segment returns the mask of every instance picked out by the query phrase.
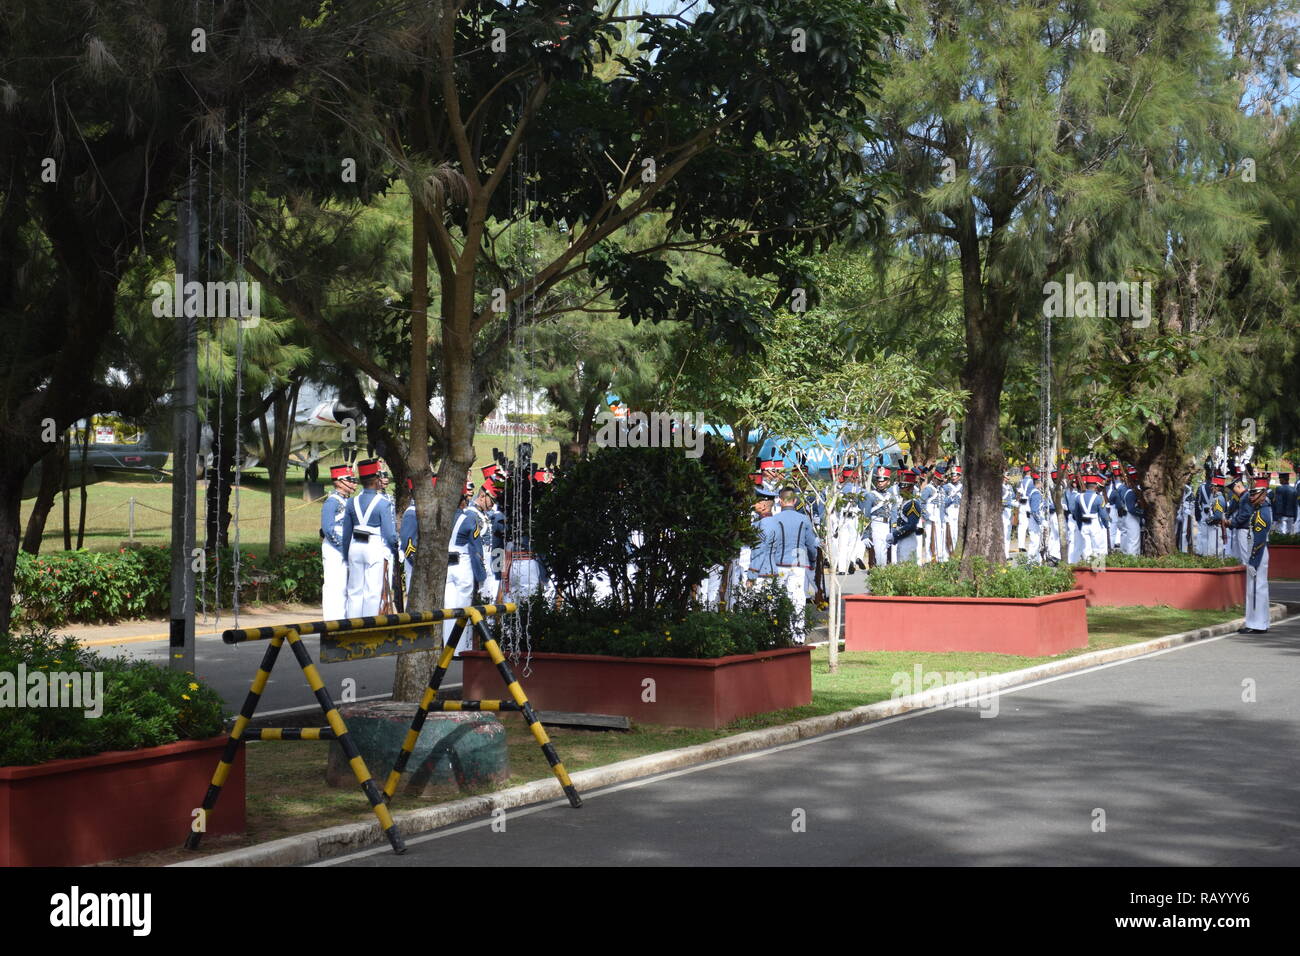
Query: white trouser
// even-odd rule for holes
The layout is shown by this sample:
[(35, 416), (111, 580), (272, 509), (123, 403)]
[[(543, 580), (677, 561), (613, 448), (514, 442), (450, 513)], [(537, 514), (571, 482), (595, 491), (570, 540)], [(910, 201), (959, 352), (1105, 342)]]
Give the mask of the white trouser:
[(373, 535), (365, 542), (354, 538), (349, 549), (345, 616), (351, 618), (378, 615), (380, 608), (384, 574), (384, 559), (389, 553), (380, 535)]
[(920, 563), (921, 550), (918, 546), (918, 535), (914, 533), (907, 536), (895, 544), (895, 562), (899, 564), (910, 562)]
[(1056, 514), (1053, 511), (1048, 518), (1048, 555), (1059, 561), (1061, 558), (1061, 538)]
[(1120, 547), (1125, 554), (1136, 555), (1140, 553), (1140, 543), (1141, 527), (1139, 519), (1134, 514), (1130, 513), (1120, 518)]
[(1026, 548), (1026, 543), (1028, 534), (1029, 514), (1028, 503), (1018, 505), (1017, 545), (1018, 549), (1023, 550)]
[(727, 602), (728, 609), (734, 607), (737, 596), (745, 585), (747, 581), (747, 575), (751, 558), (751, 548), (743, 547), (736, 559), (731, 562)]
[(1029, 527), (1026, 536), (1026, 551), (1029, 557), (1030, 563), (1038, 563), (1041, 559), (1040, 555), (1042, 540), (1042, 528), (1041, 524), (1036, 527)]
[(1217, 528), (1209, 524), (1203, 519), (1196, 523), (1196, 533), (1195, 550), (1196, 554), (1203, 556), (1213, 555), (1215, 552), (1214, 537), (1217, 533)]
[(1109, 541), (1108, 546), (1110, 550), (1114, 550), (1122, 548), (1122, 530), (1117, 508), (1113, 506), (1108, 506), (1108, 535)]
[(935, 504), (932, 497), (932, 504), (927, 510), (926, 530), (932, 541), (930, 548), (932, 560), (943, 561), (947, 559), (947, 553), (942, 505)]
[(950, 556), (956, 547), (958, 540), (958, 508), (954, 507), (947, 510), (945, 521), (945, 532), (947, 540), (947, 550)]
[(1235, 556), (1238, 561), (1244, 564), (1248, 563), (1252, 546), (1252, 535), (1249, 529), (1242, 528), (1235, 531), (1236, 543), (1236, 551)]
[(1278, 518), (1274, 523), (1273, 531), (1280, 534), (1291, 534), (1295, 533), (1297, 519), (1293, 517)]
[(887, 521), (882, 519), (873, 519), (870, 523), (871, 546), (876, 566), (885, 566), (888, 562), (888, 555), (889, 549), (887, 541), (889, 533), (889, 525)]
[(798, 566), (782, 566), (777, 569), (780, 580), (795, 607), (791, 620), (791, 629), (795, 643), (802, 644), (805, 640), (805, 608), (807, 600), (807, 594), (805, 582), (806, 569)]
[[(468, 552), (461, 553), (456, 564), (448, 566), (442, 608), (458, 608), (472, 605), (474, 590), (473, 572)], [(448, 641), (455, 623), (453, 619), (444, 622), (444, 641)], [(459, 646), (470, 647), (470, 641), (462, 634)]]
[(1009, 559), (1011, 552), (1011, 542), (1012, 514), (1011, 510), (1003, 508), (1002, 517), (1005, 557)]
[(321, 541), (323, 574), (322, 591), (322, 620), (338, 620), (347, 616), (346, 610), (347, 564), (341, 551), (326, 541)]
[(699, 590), (699, 600), (703, 607), (710, 610), (717, 610), (723, 575), (723, 567), (718, 565), (711, 568), (708, 574), (701, 582)]
[(1266, 631), (1269, 627), (1269, 603), (1268, 572), (1269, 556), (1267, 547), (1264, 547), (1258, 571), (1247, 564), (1246, 605), (1245, 627)]
[(1067, 561), (1072, 564), (1077, 563), (1082, 559), (1082, 539), (1077, 525), (1072, 515), (1067, 513), (1065, 517), (1066, 527), (1066, 549)]
[(1103, 558), (1107, 553), (1107, 543), (1105, 530), (1099, 517), (1094, 517), (1090, 522), (1086, 522), (1081, 525), (1077, 536), (1080, 544), (1078, 561), (1089, 562), (1097, 558)]

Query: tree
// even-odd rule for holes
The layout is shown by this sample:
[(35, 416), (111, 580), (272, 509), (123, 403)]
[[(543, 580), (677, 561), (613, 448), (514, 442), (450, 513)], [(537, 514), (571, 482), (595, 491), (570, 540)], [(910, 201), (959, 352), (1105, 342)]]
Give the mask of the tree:
[(285, 0), (272, 5), (223, 4), (211, 10), (200, 52), (191, 10), (163, 0), (91, 0), (72, 9), (35, 0), (14, 0), (0, 23), (0, 242), (6, 253), (0, 264), (0, 325), (6, 344), (0, 359), (0, 632), (9, 627), (23, 477), (49, 450), (42, 438), (102, 410), (138, 416), (154, 404), (148, 388), (98, 378), (95, 373), (115, 323), (119, 282), (154, 229), (168, 227), (162, 215), (177, 186), (189, 176), (189, 148), (220, 138), (240, 111), (255, 118), (271, 94), (315, 62), (313, 40), (337, 19), (313, 0)]
[[(644, 39), (617, 75), (597, 73), (628, 18), (591, 2), (526, 4), (485, 0), (391, 11), (356, 48), (351, 68), (319, 78), (300, 100), (311, 115), (343, 117), (345, 153), (395, 170), (411, 191), (412, 280), (410, 380), (400, 384), (364, 355), (351, 358), (412, 409), (409, 458), (423, 546), (417, 556), (411, 600), (416, 609), (440, 604), (452, 515), (472, 459), (474, 428), (493, 404), (484, 370), (510, 340), (509, 309), (524, 323), (537, 320), (552, 289), (575, 276), (586, 276), (633, 321), (673, 319), (718, 327), (720, 335), (740, 343), (753, 334), (752, 317), (714, 310), (720, 296), (674, 274), (659, 258), (670, 248), (709, 246), (747, 274), (778, 277), (784, 290), (810, 285), (793, 271), (790, 254), (878, 224), (877, 190), (850, 141), (863, 130), (855, 115), (874, 91), (881, 67), (874, 51), (898, 18), (882, 4), (857, 0), (725, 0), (689, 22), (674, 14), (636, 16)], [(506, 287), (493, 286), (496, 239), (507, 224), (525, 219), (570, 230), (564, 249), (522, 270)], [(429, 263), (437, 280), (438, 372), (445, 422), (428, 413)], [(647, 246), (618, 243), (620, 234), (647, 212), (667, 216), (673, 237)], [(419, 695), (427, 672), (422, 662), (401, 659), (396, 696)], [(439, 483), (429, 488), (428, 438), (440, 453)], [(329, 342), (328, 327), (310, 325)]]
[[(821, 494), (828, 525), (842, 505), (842, 491), (833, 469), (852, 456), (860, 463), (867, 461), (875, 450), (877, 437), (913, 426), (935, 411), (953, 410), (962, 399), (959, 391), (933, 388), (925, 373), (903, 353), (882, 351), (858, 361), (847, 361), (841, 346), (845, 317), (830, 310), (815, 310), (807, 314), (780, 315), (767, 339), (767, 358), (756, 385), (765, 402), (751, 411), (754, 417), (770, 434), (782, 436), (794, 446), (814, 450), (833, 465), (831, 479)], [(829, 664), (832, 674), (837, 670), (840, 620), (840, 592), (838, 576), (832, 571), (828, 578), (830, 654)], [(823, 542), (832, 570), (837, 565), (837, 538), (823, 534)], [(816, 494), (816, 488), (804, 488), (806, 494)]]

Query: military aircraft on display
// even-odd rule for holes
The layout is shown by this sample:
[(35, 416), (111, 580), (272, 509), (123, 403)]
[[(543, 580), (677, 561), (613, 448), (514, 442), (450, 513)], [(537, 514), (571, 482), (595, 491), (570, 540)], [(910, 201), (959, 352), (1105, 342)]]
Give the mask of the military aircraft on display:
[[(79, 441), (69, 442), (68, 486), (73, 488), (105, 481), (130, 480), (147, 475), (160, 482), (171, 477), (165, 466), (171, 453), (169, 428), (140, 430), (134, 442), (118, 441), (114, 428), (99, 426), (94, 429), (92, 440), (85, 449), (83, 469), (83, 448)], [(290, 449), (290, 465), (307, 468), (341, 448), (355, 446), (357, 433), (364, 433), (364, 419), (361, 413), (315, 387), (304, 385), (300, 393), (301, 407), (295, 412)], [(245, 429), (243, 468), (257, 467), (263, 450), (255, 429)], [(24, 479), (23, 498), (36, 497), (40, 486), (41, 466), (39, 462)], [(200, 427), (200, 455), (210, 464), (212, 452), (212, 431), (206, 424)], [(274, 415), (268, 411), (268, 426), (273, 427)], [(202, 477), (202, 471), (196, 468), (196, 477)]]

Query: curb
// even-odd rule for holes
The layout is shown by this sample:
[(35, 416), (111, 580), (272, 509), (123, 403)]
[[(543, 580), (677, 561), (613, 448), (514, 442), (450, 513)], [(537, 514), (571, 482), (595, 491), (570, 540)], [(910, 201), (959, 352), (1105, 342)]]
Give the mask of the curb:
[[(972, 702), (996, 692), (1056, 675), (1081, 670), (1235, 632), (1245, 622), (1242, 618), (1207, 627), (1156, 638), (1145, 642), (1101, 650), (1058, 661), (945, 686), (828, 715), (807, 718), (792, 723), (739, 734), (706, 743), (652, 754), (572, 773), (573, 784), (582, 792), (867, 724), (915, 710)], [(328, 828), (169, 865), (175, 867), (293, 866), (317, 862), (337, 855), (378, 845), (385, 841), (375, 820)], [(490, 794), (393, 814), (406, 838), (503, 810), (565, 798), (555, 779), (543, 779)], [(1300, 612), (1300, 603), (1271, 603), (1270, 623)]]

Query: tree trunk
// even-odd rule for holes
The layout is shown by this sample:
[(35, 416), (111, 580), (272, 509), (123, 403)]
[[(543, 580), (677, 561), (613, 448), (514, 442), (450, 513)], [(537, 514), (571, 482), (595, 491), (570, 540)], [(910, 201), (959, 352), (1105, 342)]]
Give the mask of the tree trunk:
[(1145, 429), (1146, 445), (1138, 454), (1127, 448), (1124, 453), (1135, 461), (1141, 487), (1139, 497), (1147, 518), (1143, 524), (1141, 548), (1144, 555), (1157, 557), (1173, 553), (1177, 547), (1177, 510), (1182, 496), (1182, 485), (1195, 465), (1185, 453), (1189, 413), (1186, 402), (1180, 402), (1171, 421), (1147, 424)]
[(274, 557), (283, 554), (286, 548), (285, 491), (293, 424), (301, 381), (296, 379), (286, 385), (273, 401), (275, 421), (274, 438), (268, 462), (271, 498), (269, 556)]
[(976, 558), (983, 558), (995, 565), (1005, 563), (1001, 521), (1002, 509), (1002, 484), (1006, 466), (1000, 429), (1000, 400), (1004, 382), (1007, 357), (1005, 323), (996, 309), (984, 305), (977, 257), (974, 262), (972, 275), (967, 253), (963, 248), (964, 295), (967, 355), (962, 372), (962, 385), (969, 392), (963, 426), (963, 446), (966, 458), (963, 476), (962, 506), (959, 519), (959, 543), (963, 576), (971, 575), (971, 563)]
[(64, 452), (64, 466), (62, 470), (62, 510), (64, 551), (72, 551), (70, 511), (70, 474), (71, 470), (70, 457), (71, 439), (65, 441)]
[(11, 625), (13, 587), (19, 546), (22, 487), (26, 469), (18, 462), (0, 462), (3, 467), (0, 471), (0, 633), (8, 633)]
[(22, 545), (23, 550), (34, 555), (39, 553), (48, 516), (59, 490), (63, 476), (66, 435), (62, 435), (51, 449), (40, 462), (41, 474), (39, 489), (28, 522)]
[(79, 515), (77, 535), (77, 550), (81, 550), (84, 542), (85, 523), (88, 497), (87, 478), (88, 455), (91, 430), (91, 419), (87, 417), (81, 445), (82, 459), (81, 458), (80, 477)]

